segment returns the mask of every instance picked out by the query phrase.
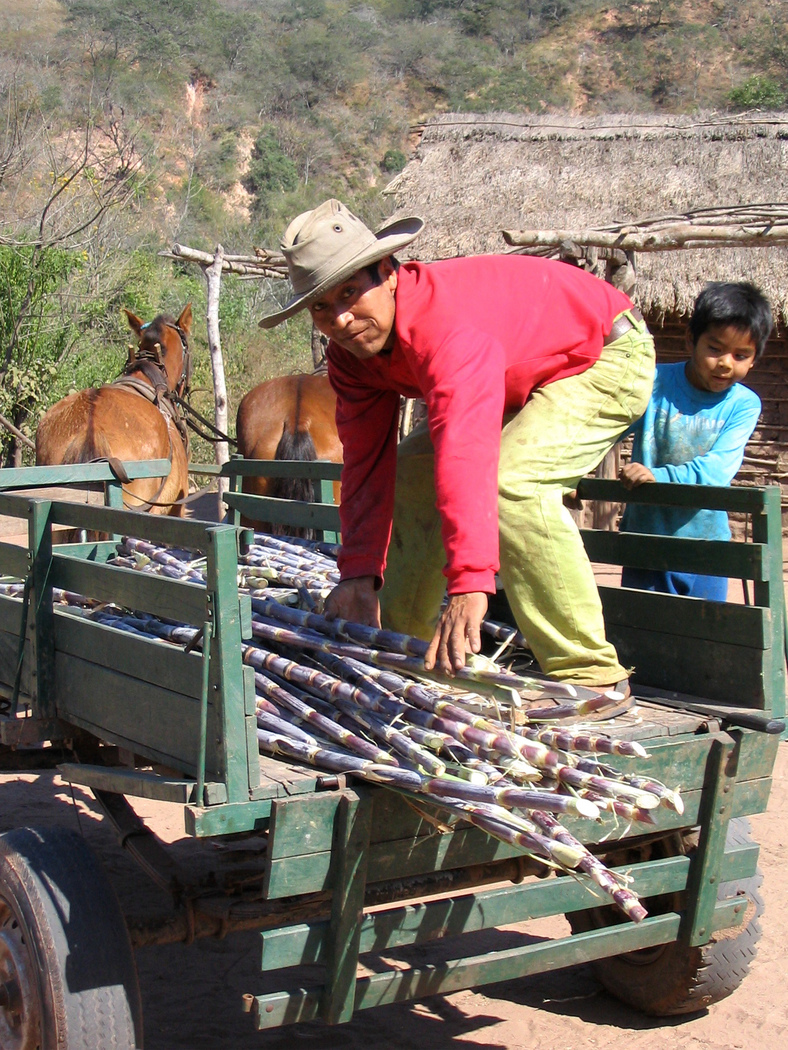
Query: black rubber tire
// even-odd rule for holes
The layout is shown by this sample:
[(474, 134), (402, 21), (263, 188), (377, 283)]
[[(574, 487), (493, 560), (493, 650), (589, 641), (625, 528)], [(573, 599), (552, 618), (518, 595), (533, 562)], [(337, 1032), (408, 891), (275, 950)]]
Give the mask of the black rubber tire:
[[(716, 932), (709, 943), (686, 950), (676, 942), (600, 960), (593, 964), (596, 976), (607, 991), (619, 1000), (648, 1015), (660, 1017), (674, 1016), (698, 1012), (723, 999), (736, 990), (744, 979), (756, 954), (761, 934), (760, 920), (764, 907), (760, 889), (764, 877), (758, 868), (753, 876), (739, 881), (720, 884), (718, 900), (741, 896), (749, 899), (742, 925)], [(617, 921), (608, 907), (570, 915), (570, 923), (576, 932), (599, 927)], [(728, 847), (753, 843), (747, 818), (735, 818), (730, 821), (726, 841)], [(653, 915), (659, 912), (658, 898), (653, 909), (649, 909)]]
[(143, 1046), (140, 997), (135, 964), (126, 926), (114, 892), (95, 855), (81, 837), (68, 829), (56, 828), (18, 828), (0, 836), (0, 1046), (7, 1050), (138, 1050)]

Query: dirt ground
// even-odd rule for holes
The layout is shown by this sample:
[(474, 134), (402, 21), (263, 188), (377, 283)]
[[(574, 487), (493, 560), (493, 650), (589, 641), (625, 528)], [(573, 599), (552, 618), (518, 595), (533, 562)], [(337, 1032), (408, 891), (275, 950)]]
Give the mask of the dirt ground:
[[(366, 1050), (373, 1041), (377, 1050), (449, 1049), (467, 1046), (485, 1050), (524, 1050), (537, 1047), (563, 1050), (604, 1047), (608, 1050), (649, 1050), (664, 1037), (677, 1050), (779, 1050), (788, 1038), (788, 992), (784, 981), (788, 963), (788, 742), (781, 744), (768, 813), (752, 818), (754, 836), (760, 844), (766, 906), (759, 952), (750, 974), (736, 993), (707, 1011), (684, 1020), (657, 1021), (636, 1013), (605, 994), (587, 965), (405, 1005), (401, 1004), (362, 1012), (352, 1023), (332, 1029), (313, 1023), (260, 1033), (240, 1006), (244, 992), (260, 993), (265, 987), (259, 970), (260, 946), (258, 934), (246, 933), (184, 945), (149, 947), (137, 951), (147, 1050), (290, 1050), (294, 1045), (317, 1050)], [(68, 786), (50, 773), (0, 776), (0, 830), (22, 825), (60, 823), (81, 831), (99, 853), (127, 913), (165, 910), (166, 903), (160, 892), (119, 847), (88, 793)], [(186, 852), (192, 844), (182, 839), (180, 807), (142, 801), (135, 805), (165, 839), (176, 841), (176, 851)], [(562, 918), (528, 926), (528, 935), (539, 938), (561, 934), (566, 928)], [(511, 930), (488, 934), (490, 944), (513, 935)]]

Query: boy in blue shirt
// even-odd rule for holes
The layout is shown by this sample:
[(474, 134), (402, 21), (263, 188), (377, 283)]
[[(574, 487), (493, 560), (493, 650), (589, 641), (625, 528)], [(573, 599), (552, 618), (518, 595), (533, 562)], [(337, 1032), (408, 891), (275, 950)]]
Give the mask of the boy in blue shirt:
[[(621, 471), (621, 480), (628, 490), (649, 482), (673, 482), (722, 486), (730, 484), (742, 462), (745, 446), (755, 427), (761, 410), (761, 402), (754, 392), (741, 384), (763, 351), (772, 329), (772, 312), (768, 301), (753, 284), (713, 282), (706, 286), (696, 300), (686, 336), (689, 361), (657, 365), (652, 396), (643, 418), (629, 431), (635, 436), (631, 461)], [(625, 531), (709, 539), (730, 539), (727, 512), (631, 504), (626, 507), (620, 528)], [(623, 568), (622, 586), (722, 601), (726, 601), (728, 580), (724, 577)]]

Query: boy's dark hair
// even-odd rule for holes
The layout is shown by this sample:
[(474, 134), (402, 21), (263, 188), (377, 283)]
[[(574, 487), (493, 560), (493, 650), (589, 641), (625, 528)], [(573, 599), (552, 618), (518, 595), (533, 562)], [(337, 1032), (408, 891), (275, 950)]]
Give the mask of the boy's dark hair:
[(750, 333), (756, 348), (756, 360), (761, 356), (773, 327), (772, 311), (768, 300), (756, 286), (748, 282), (709, 282), (697, 298), (688, 325), (693, 345), (697, 345), (699, 339), (710, 326), (732, 326)]

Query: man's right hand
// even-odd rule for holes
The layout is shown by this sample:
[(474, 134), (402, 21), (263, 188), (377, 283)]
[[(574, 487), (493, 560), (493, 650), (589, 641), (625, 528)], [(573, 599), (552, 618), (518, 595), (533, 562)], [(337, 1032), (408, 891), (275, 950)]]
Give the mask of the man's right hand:
[(324, 613), (327, 619), (343, 619), (377, 628), (381, 628), (379, 603), (375, 586), (375, 576), (363, 576), (342, 581), (332, 590), (325, 602)]

